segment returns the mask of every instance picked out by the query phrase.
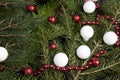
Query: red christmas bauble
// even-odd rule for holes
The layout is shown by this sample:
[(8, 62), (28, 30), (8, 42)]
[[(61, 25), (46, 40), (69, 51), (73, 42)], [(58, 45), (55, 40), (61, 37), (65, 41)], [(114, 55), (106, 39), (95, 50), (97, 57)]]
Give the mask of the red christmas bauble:
[(23, 71), (25, 75), (30, 75), (34, 72), (33, 71), (31, 67), (26, 67), (26, 69), (25, 67)]
[(50, 16), (48, 19), (49, 22), (51, 23), (55, 23), (56, 21), (56, 17), (54, 16)]
[(57, 47), (58, 46), (54, 43), (51, 43), (50, 45), (50, 49), (55, 50)]
[(73, 20), (76, 22), (80, 22), (80, 16), (76, 14), (76, 15), (73, 16)]
[(92, 62), (94, 66), (99, 66), (100, 65), (100, 61), (99, 60), (96, 60), (92, 61)]
[(37, 9), (36, 8), (35, 6), (30, 4), (31, 5), (28, 5), (27, 9), (29, 10), (27, 11), (33, 12)]

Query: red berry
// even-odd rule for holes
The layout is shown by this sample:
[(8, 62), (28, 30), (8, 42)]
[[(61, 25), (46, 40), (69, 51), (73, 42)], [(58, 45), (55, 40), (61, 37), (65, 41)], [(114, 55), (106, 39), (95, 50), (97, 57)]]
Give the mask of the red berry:
[(25, 75), (31, 75), (33, 71), (31, 67), (26, 67), (26, 69), (25, 67), (23, 71)]
[(100, 65), (100, 61), (99, 60), (96, 60), (92, 61), (92, 62), (94, 66), (99, 66)]
[(99, 21), (100, 19), (101, 18), (97, 17), (96, 20)]
[(56, 21), (56, 17), (54, 16), (50, 16), (48, 19), (49, 22), (51, 23), (55, 23)]
[(97, 25), (101, 24), (99, 22), (95, 22), (96, 26)]
[(34, 76), (37, 76), (39, 74), (36, 72), (35, 71)]
[(102, 16), (98, 14), (97, 17), (98, 17)]
[(50, 45), (50, 49), (55, 50), (57, 47), (58, 46), (54, 43), (51, 43)]
[(37, 9), (36, 8), (35, 6), (30, 4), (31, 5), (28, 5), (27, 9), (29, 10), (27, 11), (33, 12)]
[(73, 16), (73, 20), (76, 22), (80, 22), (80, 16), (76, 14), (76, 15)]

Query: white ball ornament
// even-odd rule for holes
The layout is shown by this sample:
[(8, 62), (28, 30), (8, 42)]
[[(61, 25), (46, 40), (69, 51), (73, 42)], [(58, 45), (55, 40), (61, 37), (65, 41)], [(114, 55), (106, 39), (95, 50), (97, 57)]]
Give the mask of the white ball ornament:
[(90, 48), (86, 45), (82, 45), (78, 47), (77, 50), (77, 55), (80, 59), (84, 59), (89, 58), (91, 52)]
[(0, 62), (1, 62), (6, 60), (8, 56), (8, 52), (6, 48), (2, 47), (0, 47)]
[(94, 31), (92, 27), (88, 25), (84, 26), (83, 26), (80, 31), (80, 33), (84, 40), (85, 41), (87, 42), (91, 37), (92, 39), (93, 34), (94, 36)]
[(108, 45), (113, 45), (117, 42), (118, 38), (115, 32), (111, 31), (109, 31), (105, 33), (103, 37), (103, 41)]
[(59, 53), (58, 53), (55, 55), (53, 60), (55, 65), (59, 67), (63, 67), (67, 65), (68, 61), (68, 58), (66, 54), (61, 52)]
[(83, 6), (83, 10), (87, 13), (93, 13), (95, 11), (96, 7), (95, 3), (92, 1), (86, 1)]

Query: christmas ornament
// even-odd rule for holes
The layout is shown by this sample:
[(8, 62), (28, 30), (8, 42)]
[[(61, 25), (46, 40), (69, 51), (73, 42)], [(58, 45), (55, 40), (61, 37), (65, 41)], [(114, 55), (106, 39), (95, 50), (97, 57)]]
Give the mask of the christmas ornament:
[(96, 7), (95, 3), (92, 1), (88, 1), (84, 3), (83, 8), (84, 12), (89, 13), (93, 13), (95, 11)]
[(27, 67), (23, 69), (23, 73), (26, 75), (31, 75), (33, 71), (31, 67)]
[(51, 43), (50, 45), (50, 49), (55, 50), (57, 47), (58, 46), (54, 43)]
[(59, 67), (63, 67), (67, 65), (68, 61), (68, 58), (66, 54), (61, 52), (59, 53), (58, 53), (55, 55), (53, 60), (55, 65)]
[(113, 45), (117, 42), (118, 38), (118, 36), (114, 33), (116, 32), (110, 31), (109, 31), (105, 33), (103, 37), (103, 41), (108, 45)]
[(36, 8), (34, 5), (30, 4), (31, 5), (28, 5), (27, 9), (29, 10), (27, 11), (34, 12), (35, 12)]
[(8, 56), (8, 52), (6, 48), (2, 47), (0, 47), (0, 62), (1, 62), (6, 60)]
[(74, 21), (76, 22), (80, 22), (80, 16), (78, 15), (74, 15), (73, 18)]
[(84, 40), (85, 41), (87, 42), (93, 35), (94, 33), (94, 31), (92, 27), (88, 25), (84, 26), (83, 26), (80, 31), (80, 33)]
[(86, 45), (82, 45), (78, 47), (77, 50), (77, 56), (82, 59), (85, 59), (89, 57), (91, 52), (90, 48)]
[(50, 16), (48, 19), (49, 22), (51, 23), (55, 23), (56, 21), (56, 17), (54, 16)]
[(99, 66), (100, 65), (100, 61), (97, 59), (95, 60), (92, 61), (92, 62), (94, 66)]

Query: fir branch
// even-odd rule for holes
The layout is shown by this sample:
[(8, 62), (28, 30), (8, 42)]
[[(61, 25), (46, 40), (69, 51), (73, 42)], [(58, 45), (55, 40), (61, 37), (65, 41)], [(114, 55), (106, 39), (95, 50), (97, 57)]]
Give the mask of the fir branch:
[[(100, 41), (95, 44), (96, 45), (92, 51), (91, 53), (91, 57), (93, 55), (95, 51), (99, 46)], [(81, 72), (82, 71), (78, 71), (78, 72), (74, 79), (72, 80), (77, 80)], [(86, 59), (82, 65), (82, 66), (86, 64), (89, 59), (90, 58)]]
[(96, 73), (110, 68), (119, 64), (120, 64), (120, 62), (118, 62), (116, 63), (111, 65), (101, 69), (90, 72), (82, 73), (78, 74), (81, 75), (85, 75), (88, 74), (86, 75)]
[(24, 35), (14, 34), (10, 34), (6, 35), (4, 34), (0, 34), (0, 37), (26, 37), (28, 35), (26, 35), (22, 34)]

